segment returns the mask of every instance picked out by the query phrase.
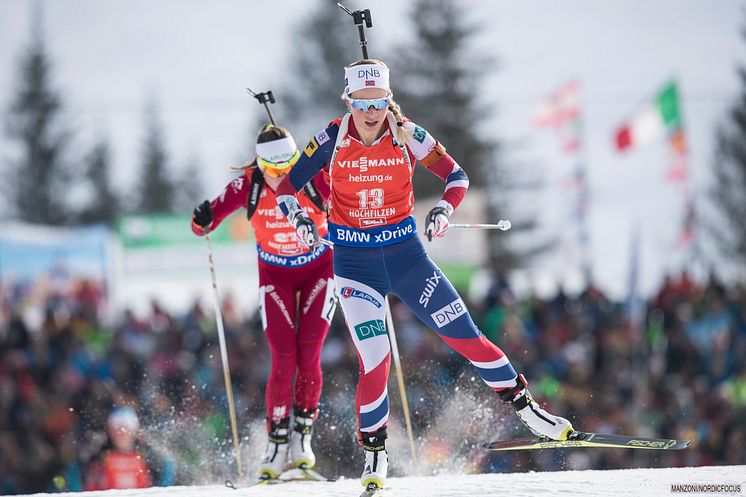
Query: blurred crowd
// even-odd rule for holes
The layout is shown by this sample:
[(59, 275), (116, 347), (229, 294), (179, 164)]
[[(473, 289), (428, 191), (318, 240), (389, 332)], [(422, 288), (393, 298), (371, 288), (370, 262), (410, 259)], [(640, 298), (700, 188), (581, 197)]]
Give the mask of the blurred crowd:
[[(538, 470), (689, 466), (746, 463), (746, 287), (727, 288), (712, 279), (705, 284), (694, 284), (686, 274), (665, 280), (659, 292), (636, 313), (628, 303), (615, 303), (591, 286), (578, 295), (517, 299), (506, 284), (496, 280), (484, 301), (470, 303), (473, 316), (486, 335), (506, 352), (517, 370), (527, 376), (533, 396), (582, 430), (695, 440), (690, 449), (675, 452), (610, 449), (582, 449), (489, 453), (478, 447), (482, 442), (527, 434), (510, 410), (479, 379), (472, 367), (423, 326), (395, 299), (392, 305), (413, 424), (417, 456), (413, 458), (404, 435), (400, 396), (392, 373), (391, 448), (393, 474), (453, 472), (506, 472)], [(105, 291), (93, 281), (78, 281), (64, 287), (49, 285), (21, 286), (4, 283), (0, 305), (0, 493), (7, 494), (97, 489), (90, 476), (112, 445), (112, 417), (123, 409), (136, 414), (136, 449), (146, 464), (148, 485), (219, 483), (237, 473), (213, 309), (198, 302), (183, 316), (173, 315), (154, 301), (145, 317), (126, 311), (119, 320), (103, 319)], [(356, 444), (354, 398), (358, 361), (338, 311), (323, 350), (324, 390), (314, 436), (318, 471), (329, 476), (357, 477), (362, 466), (362, 452)], [(246, 319), (227, 296), (222, 308), (240, 435), (243, 472), (250, 475), (264, 442), (264, 383), (269, 372), (269, 354), (257, 315)]]

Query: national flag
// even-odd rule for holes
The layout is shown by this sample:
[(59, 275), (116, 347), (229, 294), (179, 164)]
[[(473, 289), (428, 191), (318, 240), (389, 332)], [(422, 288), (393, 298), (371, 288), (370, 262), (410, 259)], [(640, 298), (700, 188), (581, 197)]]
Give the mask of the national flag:
[(579, 95), (580, 85), (578, 82), (573, 80), (562, 85), (540, 102), (534, 113), (534, 123), (540, 127), (563, 127), (569, 121), (576, 119), (580, 113)]
[(670, 82), (659, 91), (654, 100), (650, 102), (642, 109), (635, 114), (632, 119), (620, 126), (615, 135), (615, 143), (617, 151), (626, 151), (634, 147), (641, 147), (653, 141), (665, 133), (675, 132), (682, 127), (682, 115), (680, 109), (677, 86), (675, 82)]
[(534, 122), (537, 126), (554, 128), (560, 138), (563, 151), (567, 153), (575, 153), (580, 149), (581, 133), (580, 82), (573, 80), (562, 85), (540, 102), (535, 111), (533, 117)]
[(671, 162), (666, 172), (666, 176), (667, 180), (673, 183), (682, 183), (686, 181), (688, 176), (687, 157), (687, 143), (686, 136), (683, 126), (673, 132), (669, 136), (669, 149), (671, 153)]

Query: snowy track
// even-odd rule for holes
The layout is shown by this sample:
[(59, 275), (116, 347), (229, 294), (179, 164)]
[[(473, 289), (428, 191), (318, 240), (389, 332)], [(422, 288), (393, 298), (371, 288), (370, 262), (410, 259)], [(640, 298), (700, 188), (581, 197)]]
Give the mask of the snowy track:
[[(387, 482), (386, 497), (434, 496), (453, 497), (491, 497), (496, 496), (515, 497), (532, 497), (552, 495), (581, 496), (665, 496), (678, 495), (672, 491), (672, 485), (708, 484), (713, 485), (740, 485), (742, 491), (729, 493), (681, 492), (687, 495), (746, 495), (746, 465), (689, 468), (612, 470), (606, 471), (573, 471), (530, 473), (391, 478)], [(282, 496), (315, 497), (357, 497), (362, 490), (357, 479), (344, 479), (332, 483), (310, 482), (295, 482), (279, 485), (234, 490), (221, 486), (173, 487), (86, 493), (86, 497), (92, 497), (96, 494), (111, 497), (278, 497)], [(70, 497), (82, 494), (66, 494)], [(65, 494), (48, 494), (58, 496)]]

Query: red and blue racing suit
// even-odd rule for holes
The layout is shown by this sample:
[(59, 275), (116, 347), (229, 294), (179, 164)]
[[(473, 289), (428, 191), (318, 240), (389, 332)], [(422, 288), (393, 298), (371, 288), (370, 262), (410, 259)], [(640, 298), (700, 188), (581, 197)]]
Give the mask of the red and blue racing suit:
[(485, 383), (497, 392), (516, 385), (516, 372), (503, 352), (483, 335), (473, 322), (462, 299), (442, 272), (428, 257), (416, 233), (416, 224), (412, 214), (414, 201), (412, 184), (413, 166), (417, 160), (446, 182), (445, 192), (438, 205), (456, 208), (469, 187), (467, 175), (427, 131), (411, 122), (405, 122), (414, 136), (406, 145), (396, 143), (393, 119), (389, 112), (389, 125), (383, 136), (370, 146), (363, 145), (349, 115), (335, 121), (310, 141), (299, 161), (277, 189), (277, 200), (286, 215), (298, 208), (295, 193), (319, 173), (326, 170), (330, 177), (329, 235), (334, 244), (334, 272), (337, 294), (345, 315), (349, 332), (359, 355), (360, 371), (356, 400), (360, 432), (373, 432), (386, 425), (389, 413), (387, 382), (390, 366), (390, 346), (385, 324), (385, 295), (395, 294), (425, 324), (437, 333), (446, 343), (472, 363)]

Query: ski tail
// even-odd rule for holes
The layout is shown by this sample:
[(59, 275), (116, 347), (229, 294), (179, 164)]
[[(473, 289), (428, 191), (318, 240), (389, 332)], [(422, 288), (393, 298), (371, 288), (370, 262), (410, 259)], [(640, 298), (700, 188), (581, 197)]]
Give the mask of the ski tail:
[(604, 448), (617, 448), (663, 450), (679, 450), (687, 448), (692, 440), (682, 440), (654, 438), (575, 431), (568, 440), (558, 441), (540, 437), (530, 437), (484, 443), (483, 448), (493, 451), (524, 450), (567, 448), (589, 447)]

